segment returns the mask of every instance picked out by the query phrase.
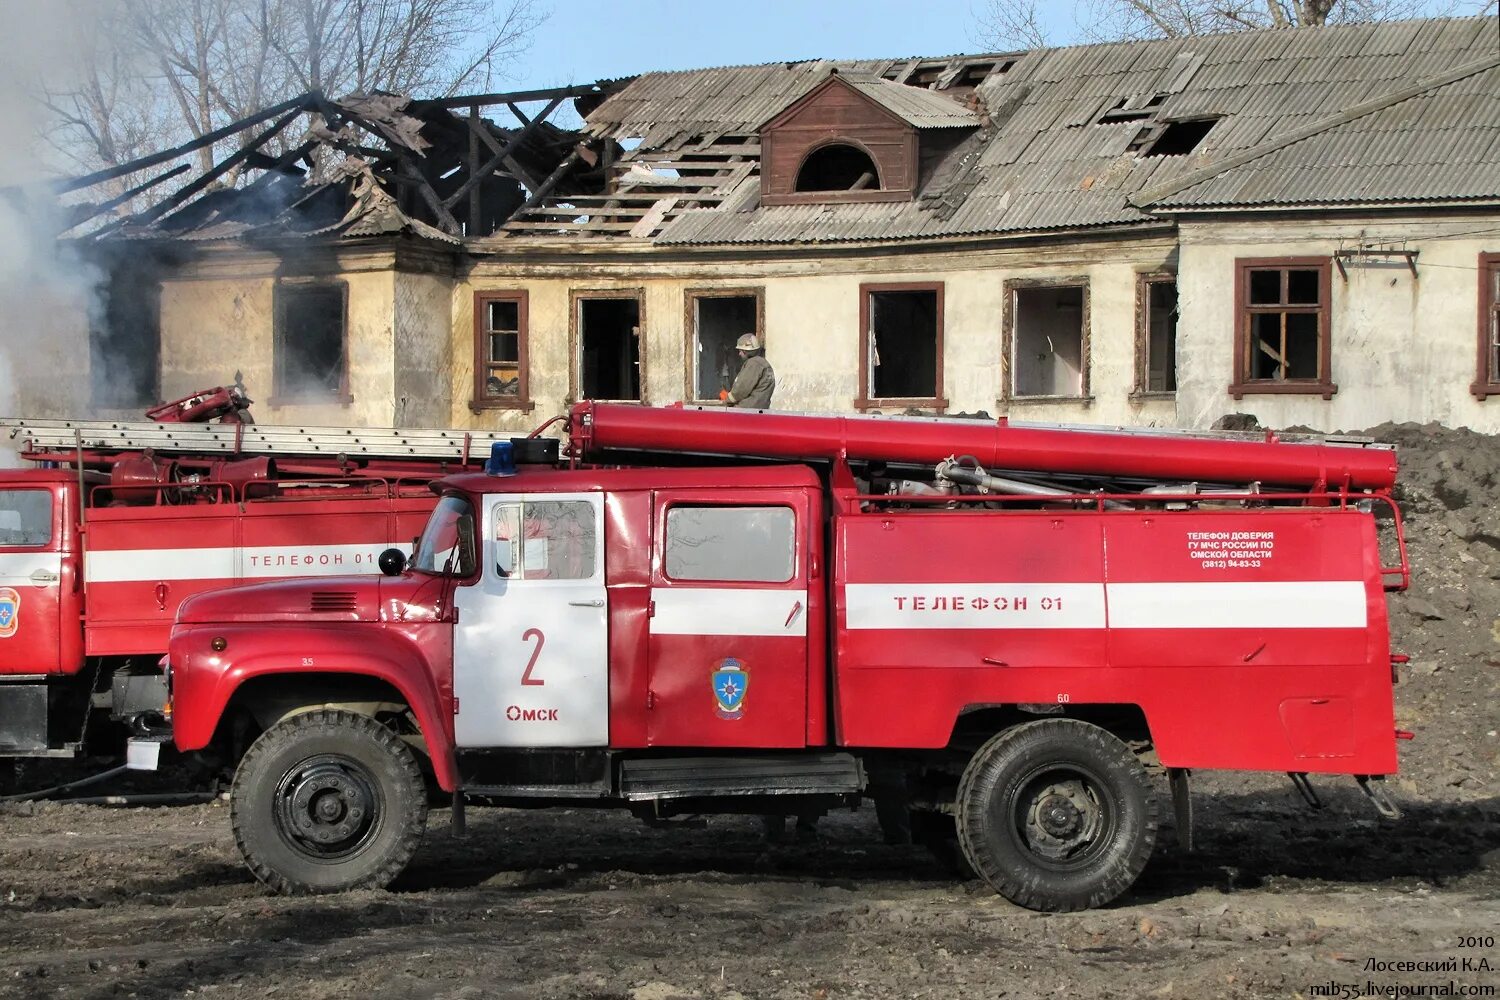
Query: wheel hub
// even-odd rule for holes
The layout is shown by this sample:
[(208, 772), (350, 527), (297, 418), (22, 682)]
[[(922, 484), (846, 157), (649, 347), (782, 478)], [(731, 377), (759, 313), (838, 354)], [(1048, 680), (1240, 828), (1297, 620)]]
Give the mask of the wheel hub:
[(1067, 861), (1086, 851), (1095, 841), (1103, 824), (1104, 812), (1095, 796), (1091, 794), (1083, 778), (1048, 780), (1036, 787), (1026, 799), (1021, 831), (1028, 849), (1043, 858), (1055, 861)]
[(303, 762), (285, 775), (278, 790), (276, 818), (278, 828), (287, 844), (302, 854), (322, 860), (330, 860), (353, 853), (363, 845), (372, 831), (377, 812), (373, 777), (361, 764), (349, 758), (335, 755), (323, 755)]

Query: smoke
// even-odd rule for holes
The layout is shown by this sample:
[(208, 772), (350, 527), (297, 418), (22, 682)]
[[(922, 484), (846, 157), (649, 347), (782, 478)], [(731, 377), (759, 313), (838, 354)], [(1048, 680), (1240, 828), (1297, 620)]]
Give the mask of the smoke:
[[(110, 0), (69, 0), (41, 4), (26, 0), (0, 0), (6, 30), (0, 42), (0, 415), (79, 415), (87, 408), (89, 315), (97, 308), (100, 275), (55, 239), (65, 213), (47, 184), (70, 171), (61, 154), (44, 140), (53, 123), (43, 97), (78, 86), (87, 68), (87, 46), (80, 45), (79, 26), (96, 23)], [(0, 440), (0, 463), (5, 463), (8, 440)]]

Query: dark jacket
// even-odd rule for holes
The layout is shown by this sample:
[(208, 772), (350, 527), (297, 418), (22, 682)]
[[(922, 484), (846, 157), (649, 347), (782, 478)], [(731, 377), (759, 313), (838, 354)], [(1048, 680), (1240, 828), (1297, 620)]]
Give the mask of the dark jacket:
[(769, 408), (775, 385), (774, 371), (767, 360), (761, 355), (757, 354), (746, 359), (729, 392), (728, 404), (735, 407), (763, 409)]

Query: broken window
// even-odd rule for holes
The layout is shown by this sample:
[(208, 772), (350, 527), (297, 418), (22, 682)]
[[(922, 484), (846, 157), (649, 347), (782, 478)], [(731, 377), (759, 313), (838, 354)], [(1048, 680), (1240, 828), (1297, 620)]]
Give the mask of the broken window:
[(160, 315), (160, 284), (156, 272), (126, 263), (113, 266), (103, 289), (98, 313), (91, 317), (90, 336), (90, 364), (92, 397), (97, 405), (105, 407), (135, 408), (152, 405), (160, 399), (159, 373), (161, 344)]
[(1137, 391), (1151, 393), (1168, 393), (1176, 391), (1176, 344), (1178, 295), (1175, 277), (1145, 276), (1141, 278), (1138, 298), (1140, 313), (1140, 343)]
[(833, 143), (820, 147), (809, 154), (798, 171), (794, 191), (799, 192), (816, 192), (880, 190), (880, 182), (877, 168), (870, 156), (864, 150), (846, 143)]
[(1087, 395), (1087, 331), (1086, 320), (1087, 286), (1082, 284), (1052, 285), (1014, 285), (1010, 286), (1011, 300), (1011, 396), (1016, 397), (1082, 397)]
[(1302, 259), (1239, 262), (1237, 292), (1239, 311), (1235, 384), (1230, 391), (1331, 392), (1329, 369), (1329, 262), (1327, 258)]
[(625, 297), (580, 297), (576, 299), (576, 320), (578, 336), (578, 384), (581, 399), (640, 400), (642, 384), (640, 342), (641, 301), (637, 296)]
[(528, 301), (526, 292), (482, 292), (475, 295), (476, 355), (476, 383), (474, 405), (478, 407), (522, 406), (529, 402), (527, 346)]
[(273, 391), (277, 398), (290, 400), (301, 399), (348, 398), (346, 323), (347, 285), (338, 283), (281, 283), (276, 286)]
[(1479, 370), (1472, 391), (1481, 400), (1490, 395), (1500, 394), (1500, 253), (1482, 253), (1479, 258), (1480, 298), (1480, 313)]
[(689, 292), (688, 303), (690, 324), (689, 399), (717, 400), (721, 391), (730, 388), (743, 362), (734, 344), (742, 334), (760, 335), (760, 292), (732, 295)]
[(942, 379), (941, 357), (942, 341), (942, 284), (920, 285), (861, 285), (862, 299), (863, 400), (897, 400), (929, 405), (940, 402)]
[(1150, 157), (1186, 155), (1194, 151), (1211, 130), (1219, 119), (1213, 118), (1182, 121), (1177, 121), (1166, 123), (1157, 137), (1141, 155)]

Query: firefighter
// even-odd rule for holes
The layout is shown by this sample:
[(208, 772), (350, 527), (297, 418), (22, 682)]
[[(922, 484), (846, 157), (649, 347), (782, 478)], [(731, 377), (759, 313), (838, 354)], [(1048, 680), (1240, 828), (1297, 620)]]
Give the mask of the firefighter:
[(719, 399), (727, 406), (768, 410), (775, 387), (774, 371), (764, 355), (764, 351), (754, 333), (746, 333), (738, 338), (735, 346), (742, 360), (742, 366), (731, 388), (719, 392)]

